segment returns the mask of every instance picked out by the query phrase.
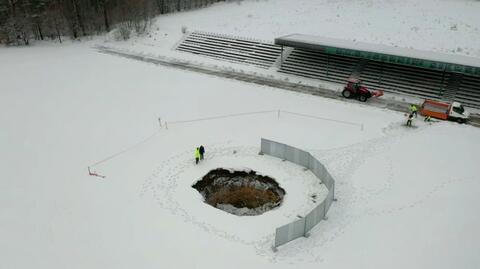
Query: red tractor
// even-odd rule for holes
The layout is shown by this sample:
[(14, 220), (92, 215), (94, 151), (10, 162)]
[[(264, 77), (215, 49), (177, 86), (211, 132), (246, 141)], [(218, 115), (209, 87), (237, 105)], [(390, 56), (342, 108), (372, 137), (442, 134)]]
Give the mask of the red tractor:
[(349, 78), (347, 82), (347, 84), (342, 92), (342, 96), (346, 98), (357, 98), (360, 102), (365, 102), (369, 99), (367, 98), (375, 97), (379, 97), (383, 95), (383, 90), (375, 91), (371, 91), (367, 88), (363, 86), (361, 86), (361, 80), (354, 78)]

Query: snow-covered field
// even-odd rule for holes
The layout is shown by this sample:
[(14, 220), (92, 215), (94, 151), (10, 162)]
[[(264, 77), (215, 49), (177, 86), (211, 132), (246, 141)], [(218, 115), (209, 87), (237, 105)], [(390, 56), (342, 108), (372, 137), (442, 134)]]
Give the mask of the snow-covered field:
[[(375, 268), (478, 268), (480, 244), (480, 187), (477, 155), (480, 150), (480, 128), (448, 122), (425, 124), (419, 119), (414, 122), (415, 128), (404, 128), (404, 114), (363, 105), (327, 99), (167, 68), (99, 53), (88, 43), (57, 45), (42, 44), (36, 47), (0, 49), (0, 230), (0, 268)], [(280, 208), (255, 217), (240, 217), (228, 214), (203, 203), (200, 195), (190, 186), (210, 169), (218, 167), (251, 168), (276, 178), (288, 193)], [(296, 240), (272, 252), (275, 228), (296, 218), (314, 206), (309, 197), (313, 194), (325, 195), (325, 191), (308, 171), (274, 158), (258, 155), (261, 136), (310, 151), (325, 164), (336, 180), (337, 202), (332, 205), (328, 219), (313, 229), (310, 237)], [(286, 17), (296, 9), (280, 11), (287, 1), (280, 1), (277, 8), (272, 2), (254, 1), (216, 5), (209, 9), (166, 16), (157, 21), (160, 28), (180, 34), (181, 23), (219, 32), (223, 23), (227, 33), (236, 22), (239, 35), (277, 35), (283, 19), (266, 24), (267, 18)], [(434, 3), (430, 12), (438, 11), (458, 23), (457, 36), (478, 37), (478, 29), (462, 30), (466, 24), (476, 27), (470, 15), (479, 4), (474, 1), (438, 1), (428, 0), (408, 8), (414, 1), (321, 1), (316, 10), (330, 10), (339, 5), (353, 16), (353, 8), (385, 6), (407, 16), (415, 17)], [(230, 114), (278, 109), (360, 124), (365, 127), (286, 114), (268, 113), (168, 125), (168, 129), (159, 127), (158, 117), (167, 122)], [(194, 166), (193, 149), (200, 144), (206, 145), (207, 159), (198, 166)], [(305, 32), (313, 30), (313, 16), (303, 15), (296, 28), (306, 23)], [(349, 27), (334, 20), (325, 31), (338, 33)], [(299, 1), (296, 12), (312, 10), (313, 1)], [(436, 28), (432, 32), (450, 32), (449, 28), (441, 30), (418, 19), (420, 29)], [(271, 13), (255, 28), (246, 22), (268, 14), (267, 4)], [(136, 43), (114, 44), (144, 51), (141, 38)], [(473, 54), (478, 54), (478, 48), (472, 42), (461, 45)], [(88, 165), (107, 178), (87, 176)], [(234, 8), (230, 13), (207, 20), (208, 16)], [(372, 11), (373, 15), (362, 12), (359, 17), (382, 15)], [(431, 47), (440, 38), (440, 34), (432, 37)], [(247, 18), (239, 22), (233, 15)]]
[[(156, 17), (148, 33), (124, 42), (116, 42), (113, 33), (96, 40), (96, 44), (135, 55), (148, 55), (148, 57), (187, 62), (200, 67), (226, 71), (233, 70), (277, 80), (287, 80), (294, 83), (300, 83), (340, 92), (344, 85), (279, 73), (274, 69), (267, 70), (253, 66), (227, 62), (173, 50), (179, 43), (184, 35), (181, 30), (194, 31), (202, 31), (244, 38), (251, 38), (271, 42), (277, 37), (295, 33), (316, 35), (329, 38), (334, 38), (425, 51), (472, 57), (480, 58), (480, 21), (477, 16), (480, 11), (480, 2), (469, 0), (426, 0), (422, 1), (410, 0), (402, 1), (380, 0), (376, 1), (368, 0), (349, 1), (337, 0), (322, 0), (318, 1), (304, 0), (291, 0), (259, 1), (249, 0), (248, 1), (219, 3), (208, 8)], [(383, 98), (388, 100), (413, 102), (418, 103), (422, 101), (414, 96), (410, 96), (387, 93)], [(479, 113), (475, 108), (474, 113)]]
[[(361, 105), (352, 104), (169, 69), (101, 54), (81, 45), (58, 48), (49, 47), (1, 50), (0, 57), (9, 63), (1, 65), (2, 82), (1, 115), (1, 166), (0, 227), (2, 268), (132, 268), (253, 267), (257, 268), (294, 267), (316, 268), (320, 265), (348, 268), (360, 265), (366, 267), (473, 268), (479, 265), (480, 233), (478, 165), (475, 156), (479, 149), (480, 129), (448, 122), (425, 125), (418, 121), (416, 130), (403, 128), (403, 114)], [(203, 204), (200, 195), (189, 186), (211, 168), (220, 166), (254, 168), (278, 178), (289, 194), (283, 207), (258, 217), (236, 217)], [(295, 241), (274, 253), (270, 250), (275, 227), (294, 219), (308, 209), (309, 177), (303, 171), (274, 159), (257, 155), (261, 136), (307, 149), (323, 160), (336, 178), (338, 202), (332, 206), (328, 221), (317, 226), (309, 238)], [(169, 126), (168, 130), (159, 128), (157, 119), (174, 120), (244, 112), (281, 109), (364, 124), (364, 131), (355, 126), (288, 115), (263, 114)], [(127, 152), (94, 167), (106, 180), (87, 176), (87, 166), (142, 140), (156, 132), (153, 138)], [(193, 164), (193, 147), (200, 144), (206, 145), (208, 159), (198, 167)]]
[(198, 30), (270, 41), (279, 36), (295, 33), (308, 34), (378, 44), (423, 50), (480, 57), (480, 21), (477, 16), (480, 11), (480, 2), (473, 0), (405, 0), (401, 1), (383, 0), (321, 0), (317, 1), (307, 0), (256, 0), (250, 0), (217, 4), (207, 9), (167, 15), (157, 18), (147, 37), (134, 40), (134, 48), (138, 50), (165, 51), (161, 48), (170, 49), (181, 36), (182, 26), (190, 31)]

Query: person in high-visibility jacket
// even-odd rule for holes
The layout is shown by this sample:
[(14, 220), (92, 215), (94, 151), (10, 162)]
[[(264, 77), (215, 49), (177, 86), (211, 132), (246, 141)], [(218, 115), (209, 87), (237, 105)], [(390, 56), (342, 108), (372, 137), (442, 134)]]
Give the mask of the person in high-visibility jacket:
[(411, 114), (415, 116), (416, 118), (417, 116), (417, 112), (418, 110), (415, 104), (411, 104), (410, 106), (410, 110)]
[(197, 147), (195, 151), (195, 159), (197, 165), (200, 159), (200, 151), (198, 147)]

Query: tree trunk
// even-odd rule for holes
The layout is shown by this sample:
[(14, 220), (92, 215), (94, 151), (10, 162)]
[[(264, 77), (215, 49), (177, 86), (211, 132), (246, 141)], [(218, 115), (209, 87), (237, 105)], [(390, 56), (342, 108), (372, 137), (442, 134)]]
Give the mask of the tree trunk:
[(108, 32), (110, 31), (110, 27), (109, 22), (107, 9), (106, 4), (106, 0), (103, 4), (103, 8), (104, 22), (106, 31)]
[(39, 34), (41, 40), (42, 40), (43, 42), (44, 38), (42, 31), (41, 26), (39, 22), (37, 22), (37, 30)]
[(75, 14), (77, 20), (80, 27), (80, 29), (82, 32), (82, 36), (84, 36), (86, 35), (85, 28), (83, 22), (78, 6), (77, 0), (72, 0), (73, 7)]
[(78, 36), (76, 23), (73, 20), (71, 24), (72, 34), (74, 39), (77, 39)]
[(164, 14), (165, 10), (164, 5), (164, 0), (158, 0), (156, 1), (159, 14)]
[(29, 39), (27, 33), (24, 31), (21, 32), (22, 36), (23, 37), (21, 37), (25, 45), (29, 45)]
[(56, 17), (55, 16), (54, 21), (56, 33), (60, 43), (62, 43), (61, 34), (60, 34), (58, 22)]

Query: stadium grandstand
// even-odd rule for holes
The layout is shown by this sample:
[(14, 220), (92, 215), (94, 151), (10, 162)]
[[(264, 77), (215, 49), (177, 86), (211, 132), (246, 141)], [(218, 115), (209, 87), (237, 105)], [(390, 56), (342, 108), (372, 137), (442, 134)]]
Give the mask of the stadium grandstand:
[(261, 68), (276, 70), (283, 73), (338, 83), (345, 84), (349, 77), (355, 77), (361, 79), (364, 85), (373, 89), (382, 89), (387, 92), (404, 94), (437, 100), (452, 101), (458, 101), (471, 108), (480, 108), (480, 59), (471, 57), (424, 51), (373, 44), (308, 35), (298, 34), (293, 34), (276, 38), (273, 42), (219, 34), (195, 31), (187, 34), (179, 43), (176, 50), (232, 62), (242, 63)]
[(449, 101), (459, 101), (470, 107), (480, 108), (480, 59), (470, 57), (394, 47), (301, 34), (292, 34), (275, 39), (275, 44), (281, 46), (283, 53), (279, 72), (340, 83), (344, 83), (349, 77), (355, 77), (361, 79), (365, 85), (374, 89), (383, 89), (388, 92), (403, 93), (433, 99)]

